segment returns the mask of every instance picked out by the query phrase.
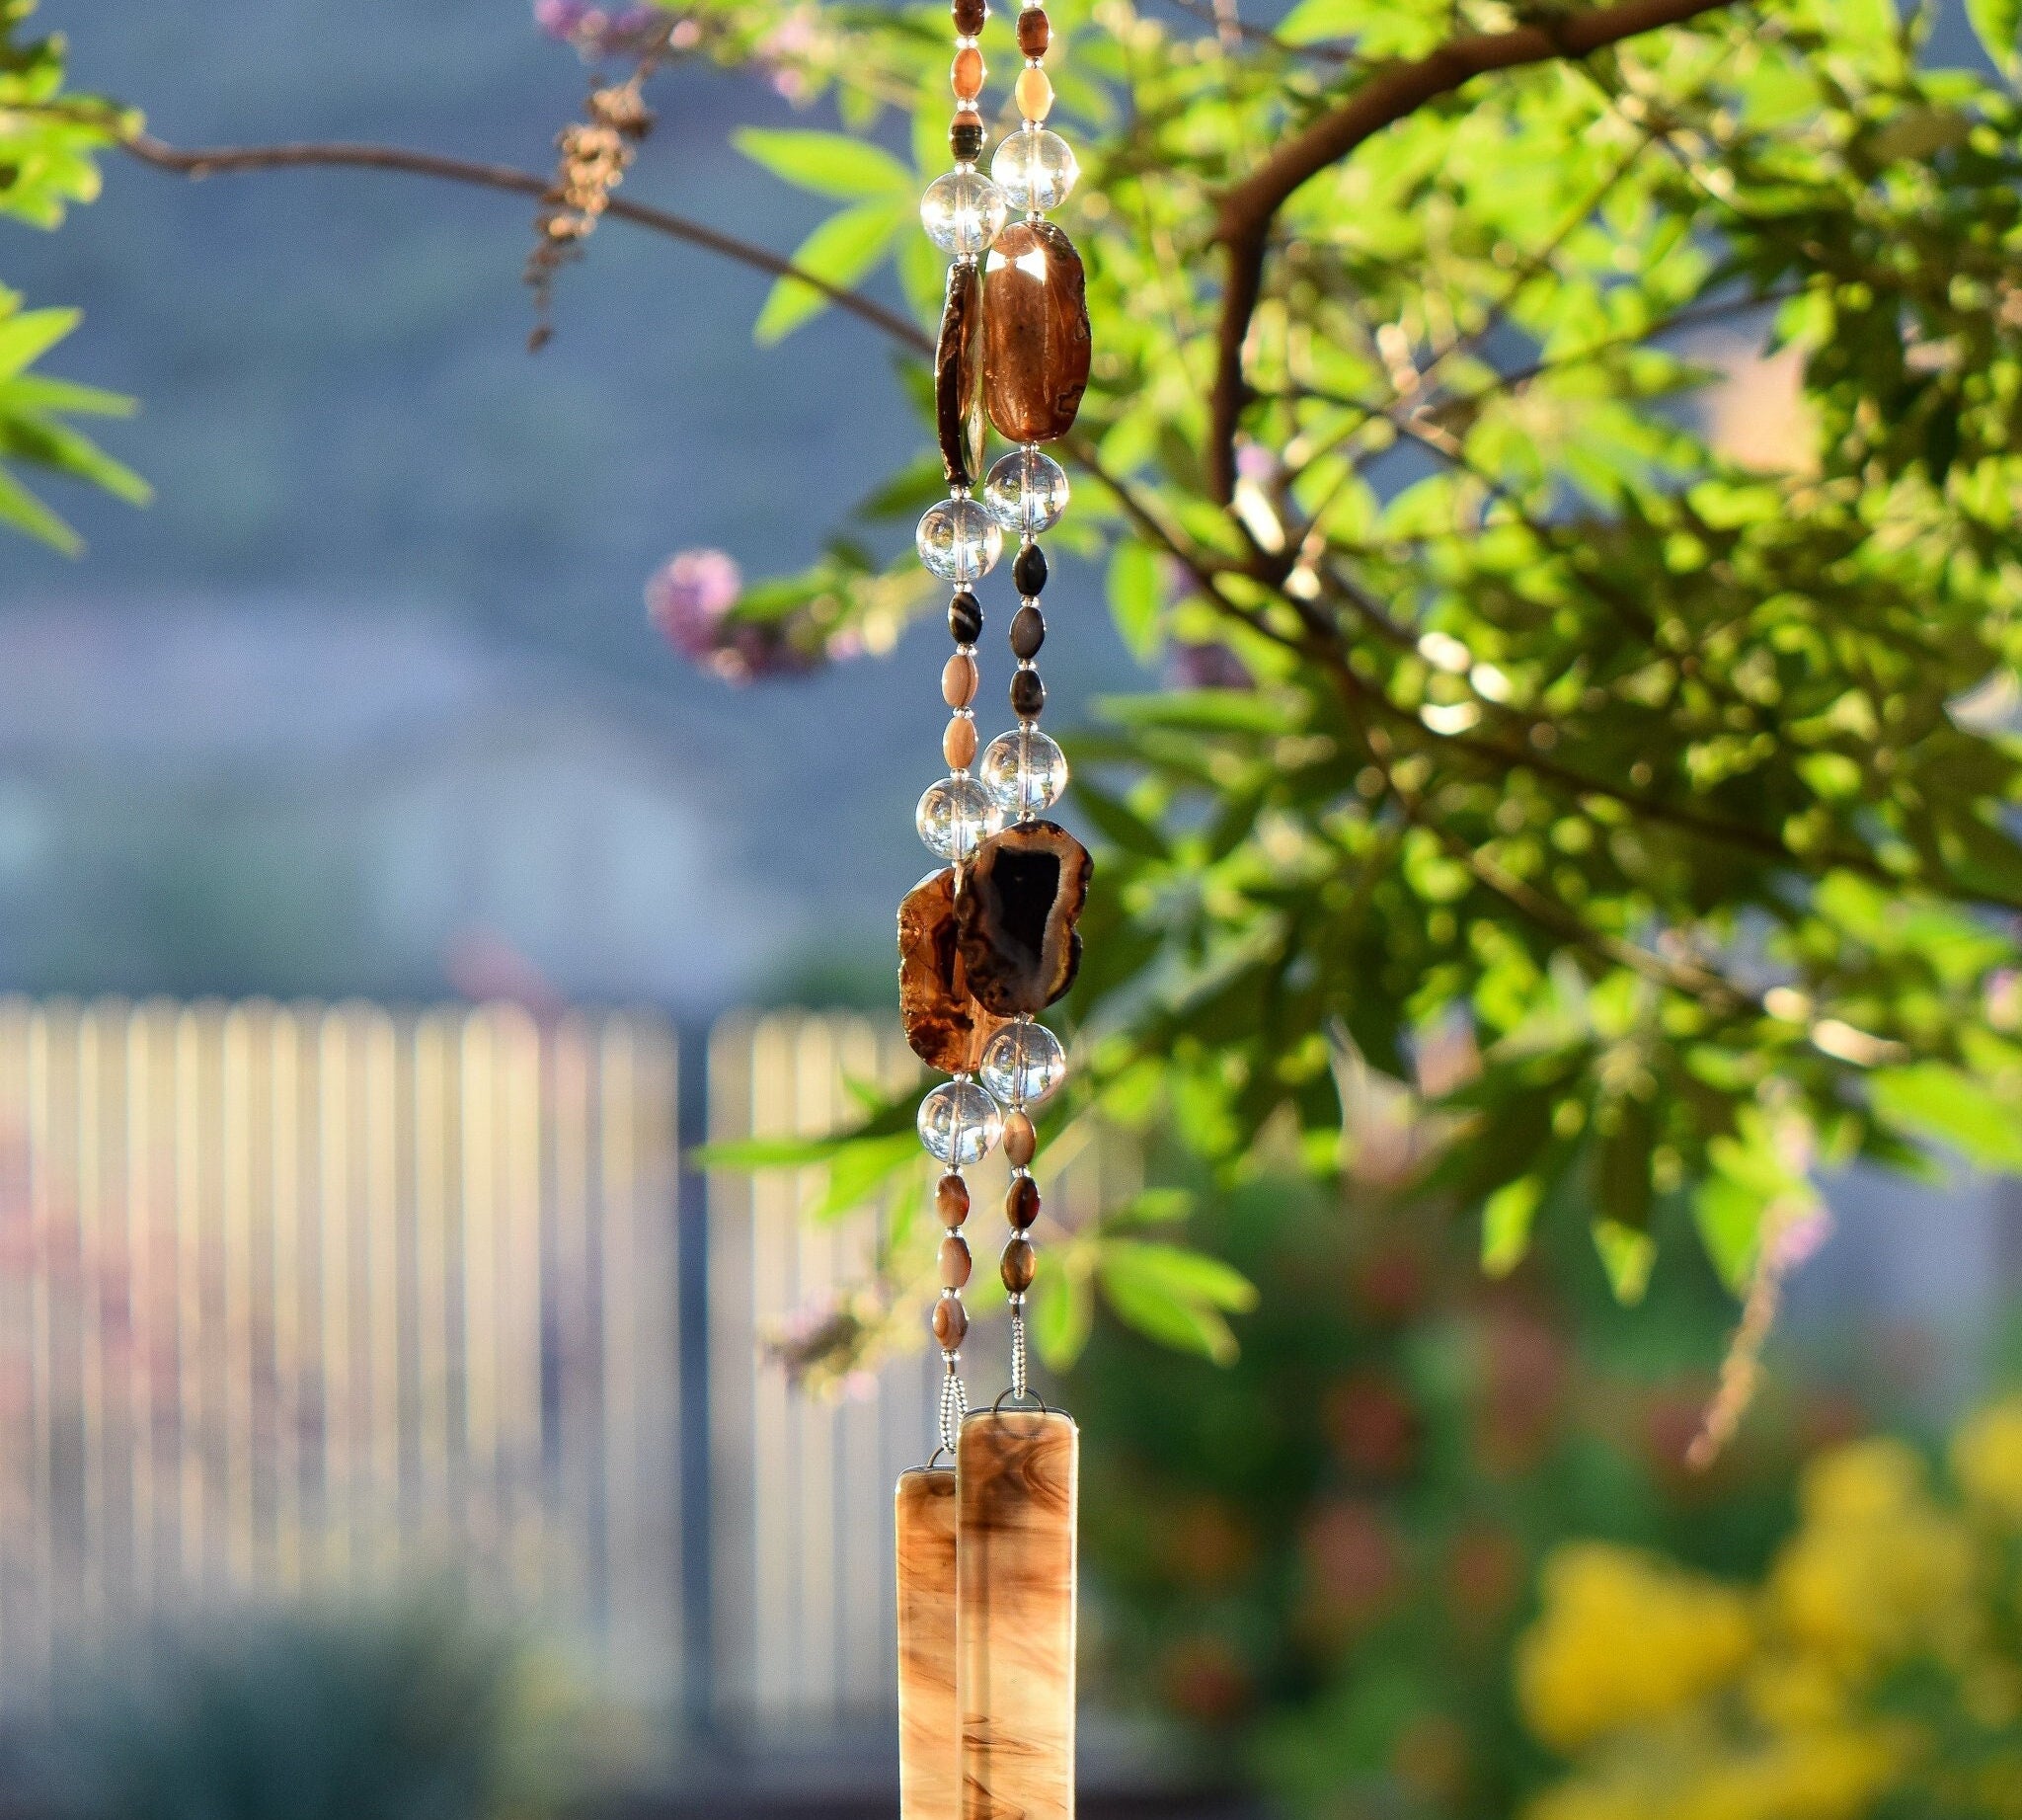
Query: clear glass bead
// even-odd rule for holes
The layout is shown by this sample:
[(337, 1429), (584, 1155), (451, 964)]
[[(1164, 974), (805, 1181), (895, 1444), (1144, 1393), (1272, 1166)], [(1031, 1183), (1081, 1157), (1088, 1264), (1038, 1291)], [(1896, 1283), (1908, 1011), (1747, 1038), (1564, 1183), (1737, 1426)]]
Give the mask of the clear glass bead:
[(936, 179), (924, 193), (921, 207), (922, 226), (936, 247), (958, 257), (972, 257), (986, 251), (1004, 225), (1008, 211), (1007, 198), (999, 186), (972, 168), (953, 170)]
[(1005, 135), (992, 161), (991, 176), (1012, 207), (1036, 211), (1051, 210), (1064, 202), (1079, 177), (1078, 164), (1071, 148), (1063, 138), (1050, 130), (1030, 127)]
[(1064, 1055), (1057, 1038), (1044, 1025), (1019, 1020), (1000, 1029), (985, 1048), (979, 1070), (981, 1081), (997, 1099), (1017, 1108), (1043, 1102), (1058, 1087), (1067, 1069)]
[(989, 470), (984, 487), (984, 503), (992, 517), (1009, 533), (1035, 536), (1052, 527), (1066, 511), (1069, 494), (1068, 479), (1059, 463), (1039, 449), (1030, 446), (1017, 448), (998, 459)]
[(994, 797), (975, 776), (950, 775), (930, 785), (919, 800), (915, 823), (923, 842), (937, 855), (956, 864), (966, 860), (983, 839), (1003, 829), (1005, 818)]
[(919, 519), (915, 544), (921, 561), (930, 572), (944, 580), (967, 585), (982, 578), (995, 566), (1002, 549), (1002, 529), (980, 503), (971, 498), (952, 498), (934, 504)]
[(996, 1100), (973, 1080), (958, 1078), (941, 1084), (923, 1097), (917, 1117), (917, 1129), (924, 1147), (937, 1159), (954, 1167), (978, 1163), (997, 1144), (1002, 1130), (1002, 1112)]
[(1060, 747), (1049, 736), (1031, 723), (1022, 723), (1017, 729), (998, 736), (985, 750), (979, 765), (979, 778), (1007, 821), (1045, 811), (1060, 799), (1068, 782), (1068, 764)]

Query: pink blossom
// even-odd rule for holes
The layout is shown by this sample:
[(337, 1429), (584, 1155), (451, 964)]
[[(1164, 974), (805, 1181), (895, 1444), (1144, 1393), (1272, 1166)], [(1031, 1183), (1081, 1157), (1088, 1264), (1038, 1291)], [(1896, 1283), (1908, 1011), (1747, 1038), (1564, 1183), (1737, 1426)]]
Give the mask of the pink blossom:
[(719, 648), (723, 622), (738, 603), (742, 592), (741, 572), (735, 560), (719, 549), (697, 548), (676, 552), (650, 580), (645, 591), (649, 615), (656, 628), (682, 654), (700, 663), (708, 660)]

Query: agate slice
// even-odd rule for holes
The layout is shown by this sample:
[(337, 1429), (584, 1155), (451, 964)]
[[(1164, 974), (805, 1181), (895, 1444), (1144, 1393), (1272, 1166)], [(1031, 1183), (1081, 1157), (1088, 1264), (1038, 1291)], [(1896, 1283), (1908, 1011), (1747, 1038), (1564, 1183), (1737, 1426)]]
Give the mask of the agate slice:
[(956, 1473), (950, 1468), (922, 1468), (901, 1474), (895, 1492), (901, 1820), (959, 1820), (961, 1801), (959, 1723), (956, 1691), (957, 1533)]
[(963, 1422), (958, 1445), (957, 1625), (957, 1699), (961, 1723), (962, 1820), (1072, 1820), (1074, 1811), (1076, 1575), (1078, 1434), (1070, 1418), (1050, 1411), (978, 1412)]
[(984, 840), (976, 850), (956, 903), (957, 950), (965, 987), (982, 1010), (1000, 1019), (1038, 1013), (1066, 993), (1078, 969), (1082, 943), (1074, 925), (1084, 906), (1093, 863), (1085, 847), (1061, 827), (1044, 820), (1018, 824)]
[(909, 1046), (930, 1067), (945, 1073), (973, 1073), (990, 1037), (1006, 1020), (981, 1008), (972, 996), (959, 941), (958, 872), (950, 867), (921, 882), (901, 903), (898, 913), (900, 1014)]
[(989, 420), (1004, 436), (1017, 443), (1047, 442), (1064, 435), (1072, 426), (1089, 377), (1092, 346), (1082, 262), (1066, 235), (1048, 221), (1022, 219), (1001, 230), (987, 257), (983, 286), (982, 395)]
[(951, 267), (935, 363), (935, 406), (937, 433), (946, 478), (951, 486), (974, 486), (982, 472), (983, 427), (980, 388), (983, 305), (982, 279), (974, 263), (963, 262)]

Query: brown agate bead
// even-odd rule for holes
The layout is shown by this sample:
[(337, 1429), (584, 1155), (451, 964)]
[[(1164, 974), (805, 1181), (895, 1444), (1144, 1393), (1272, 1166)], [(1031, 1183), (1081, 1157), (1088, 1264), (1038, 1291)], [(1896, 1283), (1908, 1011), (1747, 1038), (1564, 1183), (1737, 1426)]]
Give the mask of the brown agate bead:
[(943, 1224), (951, 1227), (958, 1227), (966, 1222), (971, 1208), (970, 1194), (965, 1178), (952, 1172), (942, 1177), (936, 1187), (936, 1211)]
[(957, 35), (972, 39), (979, 36), (988, 16), (986, 0), (954, 0), (950, 10)]
[(1093, 863), (1085, 847), (1060, 826), (1042, 820), (1018, 824), (983, 841), (969, 864), (966, 885), (956, 906), (957, 943), (965, 987), (984, 1013), (1001, 1018), (1039, 1013), (1068, 990), (1078, 968), (1081, 946), (1075, 924), (1085, 903)]
[(980, 115), (972, 109), (960, 109), (951, 119), (949, 138), (951, 153), (957, 163), (974, 163), (979, 156), (984, 143), (984, 129)]
[(1066, 235), (1049, 221), (1023, 220), (1005, 227), (987, 256), (984, 278), (983, 396), (989, 419), (1006, 438), (1017, 443), (1047, 442), (1064, 435), (1073, 425), (1089, 376), (1092, 347), (1082, 263)]
[(1050, 45), (1050, 20), (1043, 6), (1026, 6), (1021, 12), (1017, 22), (1017, 41), (1021, 53), (1030, 58), (1044, 57)]
[(929, 1066), (947, 1073), (972, 1072), (978, 1066), (982, 1050), (1003, 1020), (978, 1007), (969, 986), (960, 947), (956, 872), (951, 867), (927, 879), (904, 898), (898, 911), (899, 990), (901, 1018), (909, 1046)]
[(1005, 1201), (1005, 1214), (1007, 1221), (1016, 1230), (1023, 1232), (1035, 1224), (1040, 1214), (1042, 1199), (1036, 1183), (1030, 1175), (1014, 1175)]
[(1005, 1114), (1002, 1129), (1002, 1141), (1007, 1159), (1014, 1168), (1024, 1168), (1030, 1164), (1036, 1152), (1036, 1133), (1030, 1117), (1021, 1109), (1014, 1109)]
[(1043, 680), (1035, 670), (1021, 668), (1013, 673), (1009, 689), (1009, 697), (1014, 713), (1022, 720), (1035, 720), (1043, 712), (1046, 696)]
[(1038, 656), (1044, 644), (1046, 629), (1044, 616), (1038, 607), (1028, 603), (1021, 606), (1014, 616), (1009, 633), (1010, 645), (1015, 656), (1022, 661), (1030, 661)]
[(945, 1289), (959, 1290), (969, 1282), (972, 1269), (972, 1259), (969, 1247), (962, 1237), (951, 1231), (941, 1242), (938, 1255), (941, 1286)]
[(944, 1296), (937, 1301), (933, 1314), (933, 1331), (938, 1342), (944, 1351), (953, 1351), (958, 1349), (966, 1336), (969, 1322), (966, 1308), (958, 1297)]
[(951, 599), (948, 611), (948, 621), (951, 636), (959, 646), (973, 646), (979, 640), (983, 624), (983, 618), (977, 597), (966, 589), (955, 593)]
[(974, 658), (958, 652), (947, 661), (942, 673), (942, 691), (944, 702), (952, 709), (967, 708), (973, 702), (978, 687), (979, 673)]
[(942, 752), (945, 760), (953, 772), (963, 770), (973, 760), (977, 748), (977, 734), (973, 720), (959, 713), (952, 718), (944, 732)]
[(1031, 1242), (1021, 1235), (1012, 1238), (1005, 1246), (1000, 1261), (1000, 1276), (1006, 1290), (1013, 1295), (1022, 1295), (1030, 1288), (1036, 1273), (1036, 1252)]
[(964, 45), (957, 53), (951, 69), (951, 80), (956, 99), (965, 104), (972, 104), (980, 95), (985, 77), (985, 64), (979, 49), (972, 45)]
[(973, 485), (982, 473), (983, 428), (980, 393), (983, 292), (981, 276), (972, 262), (951, 267), (935, 361), (935, 408), (937, 435), (948, 482), (957, 486)]

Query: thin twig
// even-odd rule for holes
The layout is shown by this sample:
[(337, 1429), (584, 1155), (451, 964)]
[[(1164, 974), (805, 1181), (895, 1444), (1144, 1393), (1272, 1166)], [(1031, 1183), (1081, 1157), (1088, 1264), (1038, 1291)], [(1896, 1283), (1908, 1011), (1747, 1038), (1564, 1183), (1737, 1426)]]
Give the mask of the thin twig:
[[(309, 142), (262, 146), (177, 148), (141, 131), (121, 133), (120, 148), (152, 168), (196, 179), (219, 175), (291, 168), (347, 168), (384, 170), (423, 176), (540, 198), (549, 191), (551, 178), (514, 168), (376, 143)], [(882, 331), (912, 352), (931, 356), (934, 343), (916, 325), (869, 297), (803, 271), (786, 258), (686, 216), (621, 198), (613, 198), (607, 214), (685, 242), (773, 277), (795, 278), (826, 296), (835, 305)]]
[(1456, 38), (1424, 57), (1391, 65), (1356, 88), (1341, 103), (1283, 141), (1262, 165), (1223, 196), (1215, 234), (1227, 255), (1207, 460), (1210, 488), (1224, 505), (1233, 496), (1235, 434), (1246, 391), (1242, 370), (1243, 350), (1262, 288), (1263, 270), (1272, 227), (1282, 206), (1309, 180), (1345, 157), (1374, 134), (1483, 74), (1557, 60), (1576, 60), (1646, 32), (1683, 23), (1735, 4), (1737, 0), (1618, 0), (1617, 4), (1541, 25)]

